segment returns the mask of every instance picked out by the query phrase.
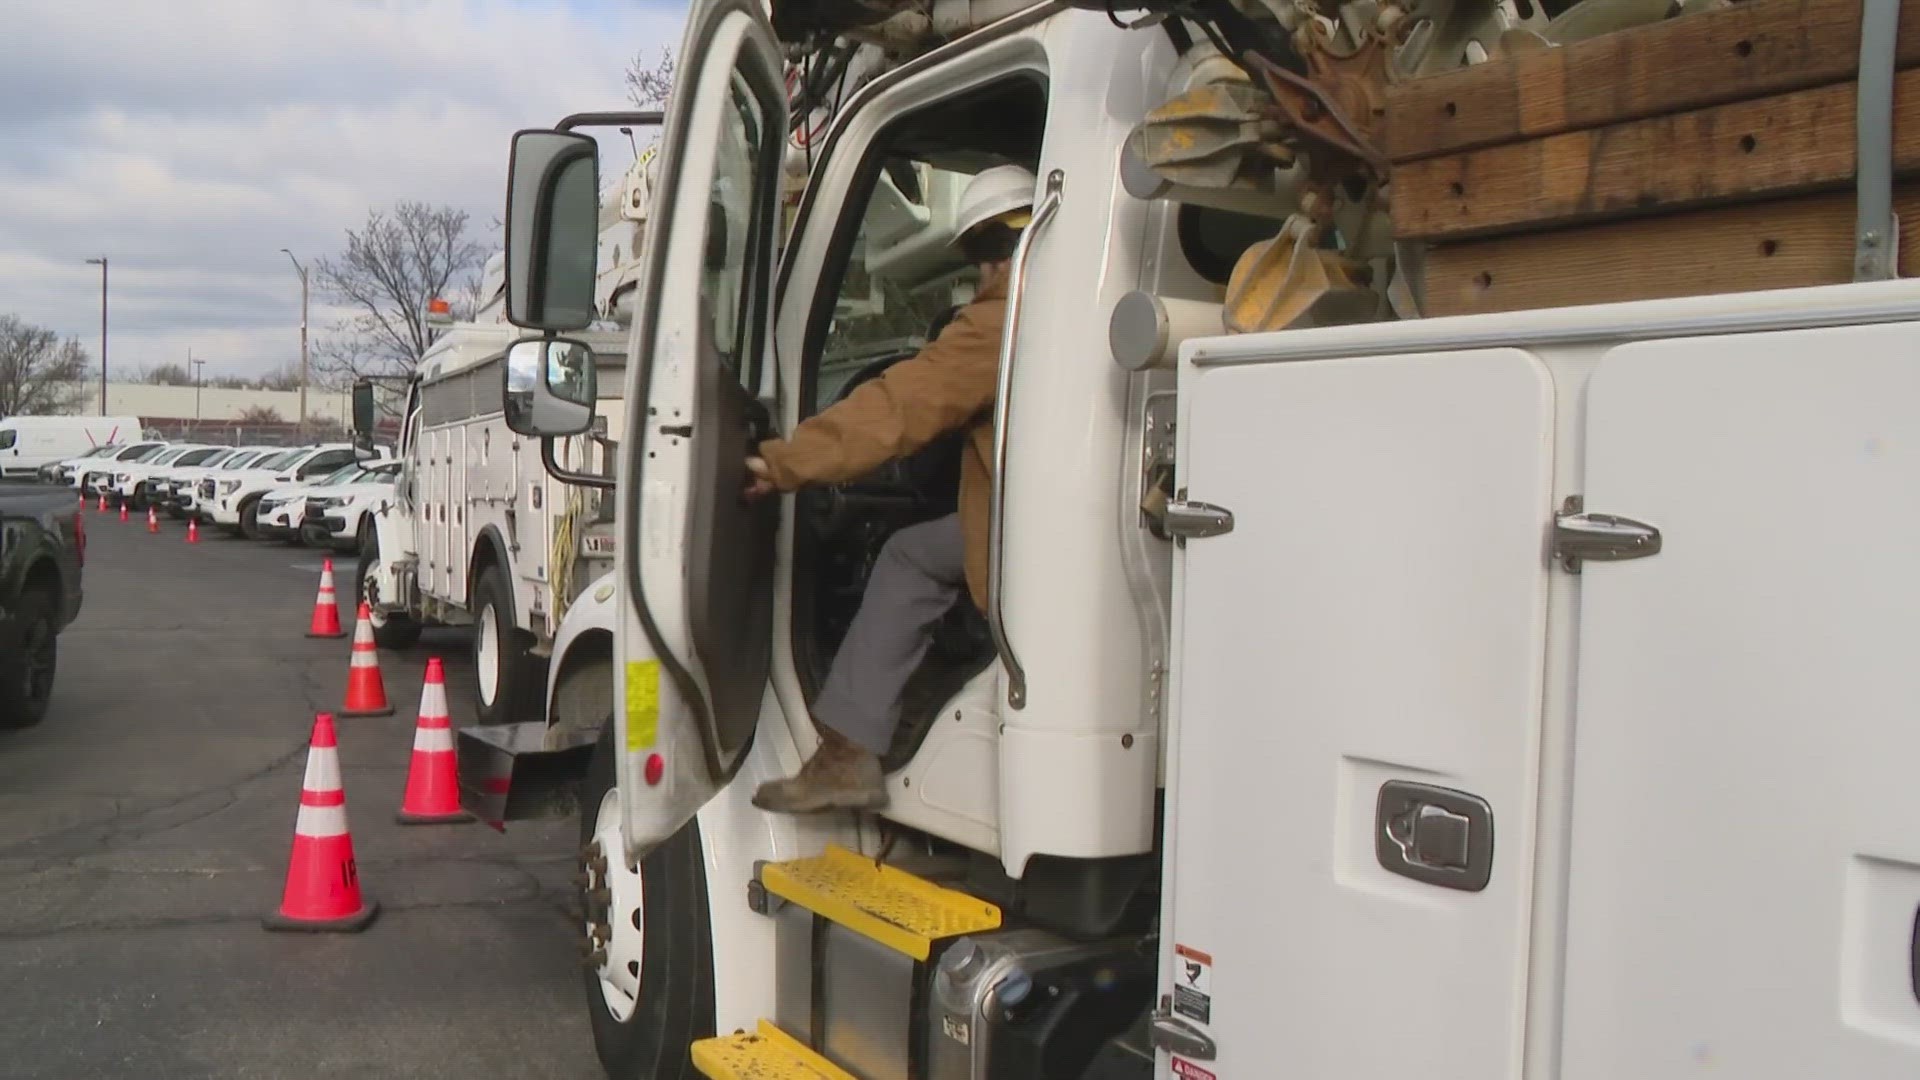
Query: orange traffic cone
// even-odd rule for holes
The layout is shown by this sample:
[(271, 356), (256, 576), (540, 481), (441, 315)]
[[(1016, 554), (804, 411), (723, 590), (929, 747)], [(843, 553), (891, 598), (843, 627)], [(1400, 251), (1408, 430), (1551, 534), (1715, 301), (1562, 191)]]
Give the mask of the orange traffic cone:
[(286, 881), (280, 907), (262, 921), (269, 930), (358, 931), (372, 921), (378, 904), (362, 896), (349, 828), (338, 758), (336, 729), (332, 715), (322, 712), (315, 717)]
[(150, 506), (148, 511), (147, 520), (147, 532), (150, 534), (158, 534), (160, 530), (155, 510)]
[(100, 489), (98, 499), (97, 512), (105, 512), (107, 508), (107, 501), (104, 489)]
[(352, 646), (347, 691), (341, 715), (349, 717), (388, 716), (394, 711), (387, 698), (378, 662), (368, 603), (363, 601), (359, 604)]
[(121, 523), (126, 523), (129, 519), (128, 506), (123, 502), (119, 509), (119, 519)]
[(396, 816), (399, 823), (406, 825), (471, 822), (474, 818), (460, 806), (456, 755), (452, 728), (448, 710), (443, 666), (439, 657), (433, 657), (428, 660), (403, 803)]
[(195, 544), (199, 543), (199, 537), (197, 527), (197, 520), (193, 519), (189, 519), (188, 529), (186, 535), (186, 542), (190, 544)]
[(319, 590), (306, 636), (317, 638), (338, 638), (346, 636), (346, 632), (342, 626), (336, 598), (331, 558), (324, 559)]

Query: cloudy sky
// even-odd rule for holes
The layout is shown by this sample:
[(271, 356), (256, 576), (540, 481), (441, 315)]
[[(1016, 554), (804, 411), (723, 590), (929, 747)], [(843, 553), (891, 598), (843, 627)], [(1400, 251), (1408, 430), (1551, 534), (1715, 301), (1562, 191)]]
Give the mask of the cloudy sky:
[[(651, 58), (678, 43), (686, 0), (0, 0), (0, 311), (78, 338), (97, 361), (99, 342), (99, 269), (83, 260), (104, 254), (110, 259), (109, 360), (112, 378), (193, 354), (209, 374), (269, 371), (298, 359), (299, 282), (282, 246), (306, 261), (337, 252), (370, 208), (408, 199), (458, 205), (484, 230), (501, 211), (509, 137), (516, 128), (548, 125), (569, 112), (626, 107), (623, 72), (636, 52)], [(317, 335), (330, 319), (317, 294), (311, 323)]]

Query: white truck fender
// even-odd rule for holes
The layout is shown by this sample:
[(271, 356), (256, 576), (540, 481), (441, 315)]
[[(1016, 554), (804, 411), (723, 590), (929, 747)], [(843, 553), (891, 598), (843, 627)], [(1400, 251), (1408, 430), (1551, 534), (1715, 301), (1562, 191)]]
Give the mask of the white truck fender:
[(398, 563), (413, 557), (411, 531), (403, 526), (397, 503), (390, 498), (383, 500), (370, 511), (379, 557), (373, 570), (373, 584), (385, 610), (401, 611), (406, 609), (408, 598), (402, 595), (395, 567)]
[(609, 638), (609, 654), (617, 616), (617, 586), (614, 572), (608, 571), (589, 585), (568, 608), (554, 636), (547, 673), (544, 715), (551, 718), (559, 685), (559, 679), (570, 651), (582, 638), (595, 632), (603, 632)]

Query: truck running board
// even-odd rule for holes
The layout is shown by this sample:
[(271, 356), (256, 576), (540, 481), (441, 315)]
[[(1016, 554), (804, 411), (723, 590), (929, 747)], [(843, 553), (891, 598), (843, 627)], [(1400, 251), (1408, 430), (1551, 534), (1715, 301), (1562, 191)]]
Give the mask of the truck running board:
[(837, 1067), (763, 1018), (756, 1033), (742, 1033), (696, 1041), (691, 1048), (692, 1062), (701, 1074), (713, 1080), (857, 1080), (853, 1075)]
[(770, 893), (918, 961), (928, 960), (935, 942), (999, 928), (1002, 916), (997, 906), (964, 893), (945, 888), (893, 866), (883, 864), (831, 843), (822, 855), (760, 866), (760, 884)]
[(598, 733), (552, 728), (542, 722), (521, 723), (462, 727), (458, 730), (457, 753), (461, 806), (500, 832), (507, 821), (564, 816), (572, 811), (577, 803), (576, 785), (585, 777)]

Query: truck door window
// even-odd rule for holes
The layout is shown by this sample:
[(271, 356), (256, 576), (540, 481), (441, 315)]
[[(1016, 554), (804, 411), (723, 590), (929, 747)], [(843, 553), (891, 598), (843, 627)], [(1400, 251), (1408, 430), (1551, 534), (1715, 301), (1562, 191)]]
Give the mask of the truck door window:
[(708, 205), (708, 237), (702, 295), (708, 306), (708, 342), (731, 372), (750, 390), (758, 387), (760, 367), (752, 333), (756, 306), (751, 290), (756, 288), (747, 264), (756, 230), (766, 226), (754, 220), (757, 151), (763, 140), (764, 119), (744, 75), (736, 71), (717, 153), (715, 181)]
[(18, 431), (15, 429), (0, 430), (0, 449), (6, 449), (14, 447), (18, 438)]

